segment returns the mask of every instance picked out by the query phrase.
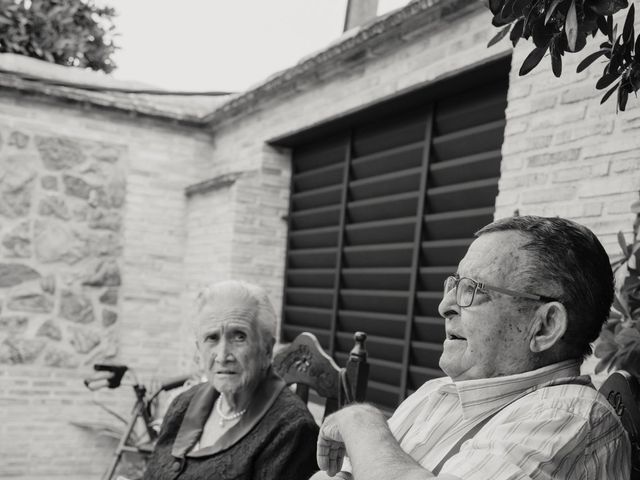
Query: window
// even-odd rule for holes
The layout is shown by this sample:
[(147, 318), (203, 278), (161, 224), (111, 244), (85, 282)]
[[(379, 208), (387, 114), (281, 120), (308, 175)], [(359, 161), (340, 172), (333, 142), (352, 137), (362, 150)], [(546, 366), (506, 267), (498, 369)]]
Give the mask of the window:
[(444, 320), (437, 314), (444, 278), (454, 272), (475, 231), (492, 220), (499, 177), (504, 126), (509, 62), (503, 59), (486, 66), (482, 72), (471, 73), (336, 120), (331, 124), (278, 143), (292, 146), (292, 178), (282, 332), (283, 341), (290, 341), (302, 331), (311, 331), (340, 364), (345, 364), (355, 330), (367, 332), (370, 369), (367, 400), (390, 410), (428, 379), (443, 375), (438, 366), (444, 335)]

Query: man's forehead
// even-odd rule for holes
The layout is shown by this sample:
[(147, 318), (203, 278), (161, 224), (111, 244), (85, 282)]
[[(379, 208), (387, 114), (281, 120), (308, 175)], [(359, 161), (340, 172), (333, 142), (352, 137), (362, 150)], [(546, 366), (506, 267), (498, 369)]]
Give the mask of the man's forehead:
[(522, 269), (529, 260), (529, 253), (521, 248), (528, 239), (522, 234), (515, 231), (501, 231), (483, 234), (472, 243), (458, 267), (458, 273), (462, 276), (480, 276), (479, 280), (488, 281), (486, 277), (507, 276)]

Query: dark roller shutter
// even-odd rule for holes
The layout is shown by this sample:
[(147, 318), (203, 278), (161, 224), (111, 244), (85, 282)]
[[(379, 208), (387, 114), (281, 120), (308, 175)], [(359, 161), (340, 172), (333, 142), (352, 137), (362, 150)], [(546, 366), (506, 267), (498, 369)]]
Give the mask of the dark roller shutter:
[(312, 332), (341, 365), (352, 346), (352, 333), (357, 330), (367, 331), (371, 367), (367, 400), (390, 409), (427, 380), (443, 374), (438, 367), (444, 335), (444, 320), (437, 314), (444, 278), (455, 271), (457, 264), (472, 240), (473, 232), (492, 220), (498, 184), (505, 119), (507, 72), (504, 68), (478, 84), (473, 77), (446, 95), (400, 109), (377, 118), (363, 119), (332, 134), (295, 146), (292, 153), (292, 180), (282, 330), (283, 341), (290, 341), (303, 330)]

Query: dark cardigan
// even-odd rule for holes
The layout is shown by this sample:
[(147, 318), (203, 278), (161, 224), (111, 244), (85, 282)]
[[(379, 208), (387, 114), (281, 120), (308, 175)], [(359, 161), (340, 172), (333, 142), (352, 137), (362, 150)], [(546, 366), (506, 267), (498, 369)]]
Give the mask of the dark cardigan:
[(269, 400), (262, 403), (263, 412), (257, 412), (251, 419), (246, 413), (247, 419), (212, 447), (193, 452), (187, 453), (198, 438), (215, 400), (219, 394), (206, 383), (198, 385), (178, 396), (171, 405), (167, 413), (154, 451), (148, 464), (143, 480), (251, 480), (306, 480), (318, 469), (315, 457), (318, 427), (303, 402), (287, 388), (283, 388), (282, 380), (271, 381), (261, 396)]

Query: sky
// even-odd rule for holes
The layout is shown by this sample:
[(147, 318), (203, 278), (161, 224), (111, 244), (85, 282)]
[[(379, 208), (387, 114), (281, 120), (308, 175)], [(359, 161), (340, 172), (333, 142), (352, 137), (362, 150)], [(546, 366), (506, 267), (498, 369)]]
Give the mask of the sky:
[[(113, 6), (119, 14), (114, 21), (118, 34), (116, 44), (120, 46), (114, 58), (118, 67), (113, 76), (123, 80), (132, 80), (172, 90), (191, 91), (243, 91), (265, 79), (276, 72), (294, 65), (302, 58), (327, 46), (342, 34), (347, 0), (103, 0), (103, 4)], [(378, 15), (407, 4), (409, 0), (379, 0)]]

